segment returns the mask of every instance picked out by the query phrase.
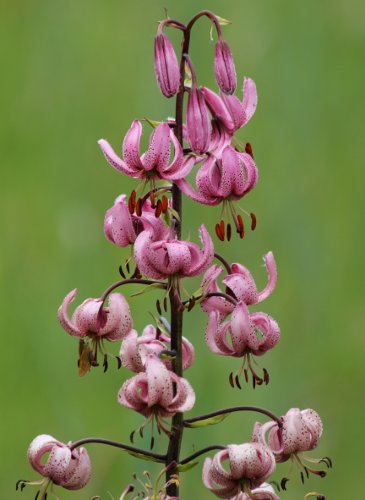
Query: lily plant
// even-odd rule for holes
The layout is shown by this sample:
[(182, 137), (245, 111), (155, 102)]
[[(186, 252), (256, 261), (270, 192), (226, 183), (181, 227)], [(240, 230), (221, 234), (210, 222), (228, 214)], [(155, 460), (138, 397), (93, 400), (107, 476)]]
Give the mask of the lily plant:
[[(82, 438), (74, 442), (63, 443), (50, 435), (40, 435), (31, 442), (28, 451), (29, 464), (40, 474), (41, 480), (19, 480), (15, 488), (21, 491), (27, 486), (36, 485), (36, 499), (58, 498), (54, 486), (75, 490), (83, 488), (92, 478), (91, 464), (85, 445), (92, 443), (117, 447), (142, 460), (152, 460), (161, 464), (161, 471), (154, 482), (145, 471), (144, 491), (137, 496), (155, 500), (183, 498), (181, 474), (199, 462), (198, 457), (215, 452), (202, 464), (202, 481), (209, 495), (227, 499), (278, 499), (280, 492), (287, 489), (288, 474), (278, 482), (271, 478), (278, 465), (289, 461), (296, 466), (303, 484), (311, 475), (324, 476), (333, 463), (328, 457), (316, 459), (305, 454), (317, 447), (323, 430), (321, 418), (313, 409), (286, 408), (282, 417), (265, 408), (244, 405), (215, 410), (203, 415), (185, 416), (194, 409), (197, 396), (191, 382), (185, 378), (185, 372), (196, 360), (192, 340), (183, 335), (183, 317), (199, 306), (207, 318), (205, 338), (208, 349), (216, 355), (232, 357), (232, 369), (227, 382), (234, 389), (241, 389), (244, 383), (265, 387), (270, 383), (269, 371), (257, 362), (279, 344), (281, 332), (277, 321), (264, 311), (252, 311), (251, 307), (261, 305), (275, 289), (277, 278), (277, 265), (272, 251), (263, 256), (268, 276), (266, 287), (259, 291), (251, 273), (242, 262), (230, 263), (214, 250), (214, 239), (206, 225), (201, 224), (199, 229), (201, 244), (183, 239), (182, 199), (184, 194), (197, 203), (214, 207), (221, 206), (221, 213), (215, 225), (215, 236), (222, 241), (230, 241), (236, 232), (239, 244), (246, 233), (247, 219), (252, 231), (256, 226), (256, 216), (242, 208), (239, 203), (258, 183), (259, 175), (250, 143), (243, 144), (233, 135), (252, 118), (257, 106), (257, 94), (255, 82), (246, 76), (243, 80), (243, 98), (236, 97), (237, 77), (232, 53), (221, 28), (229, 22), (208, 11), (201, 11), (186, 24), (169, 18), (159, 23), (154, 44), (154, 65), (159, 88), (166, 98), (176, 98), (176, 117), (159, 120), (134, 120), (124, 138), (121, 156), (104, 138), (98, 142), (105, 159), (120, 174), (136, 179), (136, 186), (131, 193), (120, 195), (106, 212), (104, 222), (105, 238), (116, 247), (131, 247), (131, 256), (119, 270), (122, 278), (112, 284), (98, 298), (88, 298), (70, 312), (78, 290), (73, 290), (66, 295), (58, 311), (58, 319), (64, 330), (79, 341), (78, 359), (79, 373), (82, 377), (101, 363), (106, 372), (110, 359), (107, 343), (118, 343), (117, 367), (133, 373), (121, 386), (115, 398), (121, 406), (138, 414), (142, 423), (131, 429), (130, 444), (107, 438)], [(189, 456), (181, 457), (183, 430), (221, 423), (231, 413), (252, 411), (266, 418), (266, 422), (257, 422), (245, 442), (215, 444), (199, 449)], [(198, 20), (203, 17), (209, 18), (216, 35), (213, 66), (219, 93), (199, 84), (197, 71), (189, 54), (191, 36)], [(131, 285), (143, 287), (137, 294), (150, 290), (158, 294), (152, 323), (147, 324), (140, 335), (135, 328), (130, 307), (120, 288)], [(168, 29), (178, 30), (182, 37), (179, 58), (167, 34)], [(134, 446), (136, 429), (143, 440), (147, 425), (150, 429), (150, 445), (142, 449)], [(164, 453), (153, 452), (156, 440), (162, 432), (169, 440)], [(120, 499), (132, 497), (139, 485), (121, 484)], [(141, 154), (140, 143), (144, 128), (150, 128), (150, 141), (147, 150)], [(189, 278), (201, 276), (198, 290), (189, 291)], [(303, 494), (307, 498), (324, 499), (322, 494), (312, 491)], [(165, 474), (165, 484), (161, 486), (161, 479)]]

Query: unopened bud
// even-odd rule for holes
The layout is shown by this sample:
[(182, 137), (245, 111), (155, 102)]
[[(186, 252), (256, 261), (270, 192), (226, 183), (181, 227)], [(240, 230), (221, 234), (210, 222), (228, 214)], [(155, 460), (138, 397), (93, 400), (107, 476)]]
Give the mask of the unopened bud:
[(173, 47), (167, 35), (161, 32), (156, 35), (154, 49), (154, 63), (157, 80), (161, 91), (165, 97), (169, 98), (173, 96), (177, 93), (179, 87), (180, 77), (179, 67), (176, 55)]
[(210, 144), (211, 130), (211, 122), (207, 106), (203, 95), (200, 88), (198, 88), (193, 85), (189, 93), (187, 108), (187, 129), (190, 146), (193, 152), (200, 154), (207, 152)]
[(233, 94), (235, 91), (237, 83), (236, 77), (236, 73), (233, 59), (230, 48), (226, 41), (219, 38), (215, 46), (214, 57), (214, 70), (216, 78), (217, 83), (221, 90), (226, 94)]

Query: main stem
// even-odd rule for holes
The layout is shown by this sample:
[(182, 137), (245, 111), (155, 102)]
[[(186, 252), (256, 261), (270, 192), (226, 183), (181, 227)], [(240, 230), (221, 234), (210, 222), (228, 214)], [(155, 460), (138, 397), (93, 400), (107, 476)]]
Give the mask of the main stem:
[[(180, 300), (177, 299), (180, 293), (178, 280), (170, 292), (171, 324), (171, 349), (176, 351), (176, 356), (173, 363), (173, 370), (180, 378), (183, 374), (182, 359), (182, 340), (183, 318), (183, 312), (180, 308)], [(182, 413), (177, 413), (172, 419), (172, 426), (167, 453), (166, 466), (174, 462), (179, 463), (180, 452), (184, 426)], [(184, 93), (185, 65), (185, 59), (181, 55), (180, 68), (180, 84), (179, 91), (176, 98), (175, 134), (182, 147), (183, 145), (183, 115)], [(180, 219), (174, 221), (177, 239), (181, 239), (182, 221), (182, 195), (180, 189), (174, 184), (172, 190), (172, 204)], [(190, 28), (184, 31), (182, 54), (186, 54), (189, 48), (190, 34)], [(179, 494), (179, 486), (174, 482), (168, 486), (166, 491), (169, 496), (177, 497)], [(176, 469), (170, 467), (166, 473), (166, 483), (170, 480), (172, 475), (177, 473)]]

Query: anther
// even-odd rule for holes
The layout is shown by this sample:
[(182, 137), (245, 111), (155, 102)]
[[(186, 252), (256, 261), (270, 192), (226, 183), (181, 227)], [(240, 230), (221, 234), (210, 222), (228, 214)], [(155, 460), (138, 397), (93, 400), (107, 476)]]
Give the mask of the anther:
[(252, 147), (250, 143), (246, 143), (245, 150), (245, 152), (251, 156), (253, 159), (253, 154)]
[(131, 194), (128, 201), (128, 207), (130, 214), (133, 214), (135, 209), (136, 203), (136, 192), (134, 189), (131, 193)]
[(119, 269), (119, 273), (125, 280), (126, 278), (126, 277), (123, 270), (122, 266), (120, 264)]
[(167, 312), (168, 308), (167, 299), (167, 297), (164, 297), (163, 304), (165, 312)]
[(39, 496), (40, 492), (40, 490), (38, 490), (35, 496), (34, 500), (37, 500)]
[(222, 228), (220, 223), (217, 223), (215, 227), (216, 234), (220, 241), (224, 241), (224, 233), (222, 232)]
[(120, 369), (122, 365), (122, 362), (120, 357), (118, 356), (116, 356), (117, 364), (117, 369)]
[(103, 366), (104, 370), (103, 369), (104, 373), (107, 371), (108, 367), (108, 363), (107, 354), (104, 354)]
[(254, 231), (256, 227), (257, 223), (256, 215), (252, 212), (250, 213), (251, 221), (251, 230)]
[(232, 371), (229, 376), (229, 382), (232, 388), (234, 388), (233, 373)]
[(239, 389), (243, 389), (242, 388), (240, 384), (238, 375), (236, 375), (235, 378), (236, 385)]
[(159, 201), (158, 199), (157, 204), (155, 211), (155, 216), (156, 218), (160, 217), (160, 216), (162, 212), (162, 204), (160, 199)]
[(283, 478), (282, 479), (280, 483), (281, 487), (285, 492), (286, 490), (286, 485), (289, 480), (290, 479), (285, 477)]
[(239, 234), (241, 239), (243, 238), (245, 233), (244, 224), (242, 218), (241, 214), (237, 215), (237, 219), (238, 225), (237, 231)]
[(130, 435), (129, 438), (131, 443), (132, 443), (133, 445), (134, 441), (135, 430), (133, 430)]
[(246, 383), (250, 382), (249, 381), (248, 373), (246, 367), (244, 370), (244, 375)]
[(232, 230), (231, 225), (229, 222), (227, 225), (227, 240), (230, 241), (231, 239)]
[(300, 472), (301, 477), (301, 481), (303, 485), (304, 483), (304, 476), (303, 472)]
[(136, 213), (137, 216), (140, 217), (142, 216), (142, 202), (141, 198), (138, 198), (137, 202), (136, 203), (135, 209)]
[(157, 311), (159, 314), (160, 316), (162, 313), (161, 307), (160, 303), (159, 298), (156, 302), (156, 307)]
[(155, 439), (152, 435), (150, 443), (150, 450), (152, 450), (154, 446)]
[(166, 196), (164, 195), (163, 195), (161, 200), (162, 206), (162, 212), (165, 213), (167, 212), (168, 206), (168, 200)]
[(130, 271), (129, 260), (127, 260), (125, 264), (126, 268), (126, 269), (129, 275)]
[(263, 369), (264, 379), (265, 385), (268, 385), (270, 379), (268, 371), (264, 368)]

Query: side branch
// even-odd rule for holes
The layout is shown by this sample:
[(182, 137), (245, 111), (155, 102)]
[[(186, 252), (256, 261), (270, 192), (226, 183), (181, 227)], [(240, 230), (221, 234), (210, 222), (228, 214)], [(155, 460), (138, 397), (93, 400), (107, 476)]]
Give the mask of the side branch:
[(235, 407), (227, 408), (219, 410), (188, 419), (185, 419), (183, 422), (185, 427), (190, 427), (188, 425), (196, 422), (203, 421), (210, 418), (221, 415), (244, 411), (250, 411), (260, 413), (265, 415), (273, 420), (277, 422), (280, 429), (283, 425), (281, 417), (279, 417), (271, 411), (264, 408), (253, 406), (237, 406)]
[(85, 444), (92, 443), (107, 445), (123, 449), (133, 454), (145, 456), (147, 460), (148, 459), (152, 459), (159, 462), (163, 463), (166, 459), (166, 455), (159, 454), (141, 449), (119, 442), (112, 440), (101, 438), (84, 438), (77, 441), (73, 442), (69, 445), (71, 451)]
[(226, 449), (226, 446), (220, 445), (212, 445), (198, 451), (179, 462), (179, 465), (183, 465), (188, 463), (200, 456), (213, 450), (222, 450)]
[(129, 278), (131, 279), (127, 279), (119, 281), (111, 285), (106, 289), (101, 297), (102, 302), (103, 304), (105, 300), (112, 291), (119, 287), (123, 285), (130, 284), (156, 285), (157, 284), (166, 289), (167, 287), (167, 283), (156, 280), (143, 279), (135, 278)]

